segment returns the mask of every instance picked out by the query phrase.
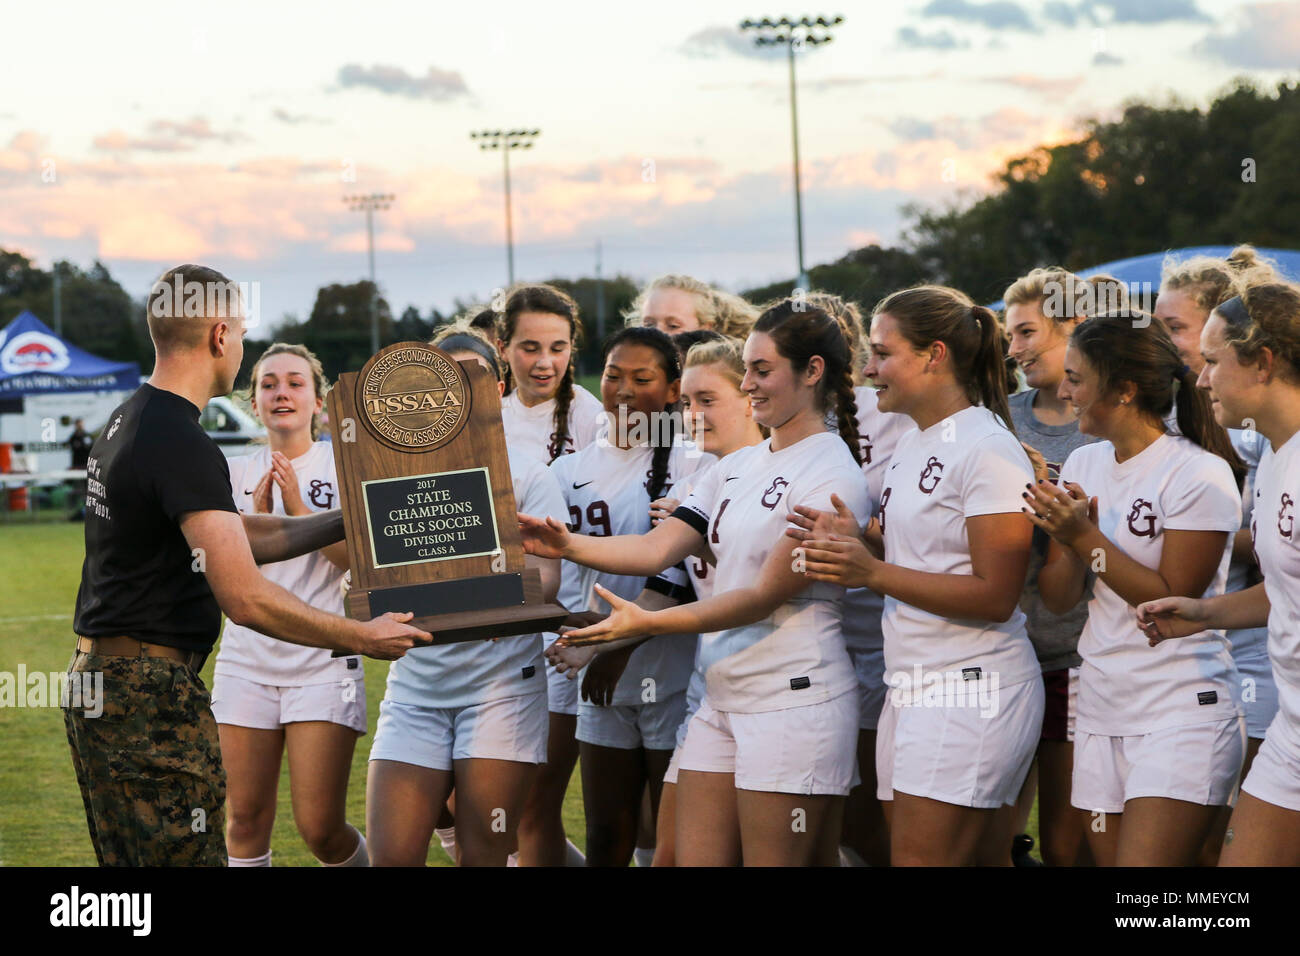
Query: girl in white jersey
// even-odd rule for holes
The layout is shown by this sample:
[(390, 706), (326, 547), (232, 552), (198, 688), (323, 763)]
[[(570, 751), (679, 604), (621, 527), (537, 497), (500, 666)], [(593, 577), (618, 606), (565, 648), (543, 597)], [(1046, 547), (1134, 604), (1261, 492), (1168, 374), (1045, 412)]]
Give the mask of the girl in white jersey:
[[(520, 810), (546, 751), (546, 688), (539, 633), (425, 648), (391, 668), (370, 757), (367, 787), (367, 830), (375, 865), (424, 865), (439, 812), (454, 787), (457, 862), (462, 866), (505, 865), (515, 842)], [(552, 473), (541, 463), (517, 453), (509, 458), (516, 505), (562, 518), (566, 509)], [(456, 361), (476, 361), (500, 378), (500, 362), (489, 341), (465, 327), (452, 327), (433, 340)], [(529, 556), (528, 565), (540, 569), (546, 600), (552, 600), (559, 583), (558, 563)]]
[[(750, 398), (755, 420), (772, 428), (771, 439), (736, 451), (709, 470), (674, 514), (645, 535), (602, 538), (569, 535), (561, 524), (519, 516), (527, 547), (614, 573), (649, 575), (691, 556), (714, 555), (718, 575), (710, 599), (650, 613), (602, 588), (597, 591), (614, 607), (609, 619), (561, 639), (565, 642), (675, 633), (700, 633), (700, 664), (706, 675), (704, 698), (689, 724), (679, 759), (675, 844), (678, 865), (803, 865), (836, 863), (843, 799), (852, 783), (859, 708), (857, 681), (840, 633), (842, 589), (807, 581), (794, 542), (783, 534), (790, 505), (828, 509), (831, 495), (840, 494), (859, 521), (871, 513), (871, 502), (860, 468), (849, 353), (834, 319), (801, 301), (785, 300), (766, 310), (745, 342), (743, 390)], [(837, 409), (838, 435), (825, 431), (826, 409)]]
[(1252, 530), (1263, 581), (1245, 590), (1207, 599), (1173, 597), (1147, 602), (1138, 608), (1139, 625), (1153, 643), (1216, 628), (1249, 628), (1265, 623), (1280, 706), (1246, 778), (1231, 818), (1219, 865), (1300, 866), (1300, 531), (1295, 521), (1300, 494), (1300, 288), (1289, 284), (1268, 283), (1248, 288), (1215, 308), (1200, 337), (1205, 366), (1196, 384), (1209, 391), (1219, 423), (1250, 419), (1270, 444), (1257, 470)]
[[(1239, 774), (1245, 744), (1238, 678), (1223, 631), (1212, 628), (1153, 649), (1135, 625), (1135, 606), (1167, 595), (1209, 596), (1223, 593), (1231, 551), (1230, 537), (1239, 528), (1241, 504), (1232, 464), (1241, 465), (1163, 326), (1129, 312), (1086, 319), (1072, 334), (1066, 355), (1066, 378), (1059, 392), (1076, 407), (1081, 431), (1105, 440), (1076, 449), (1062, 467), (1060, 488), (1041, 482), (1026, 492), (1027, 515), (1054, 538), (1038, 582), (1046, 607), (1060, 614), (1082, 600), (1087, 579), (1095, 575), (1086, 624), (1078, 645), (1082, 663), (1078, 696), (1072, 794), (1073, 805), (1096, 816), (1086, 835), (1097, 865), (1193, 865), (1219, 808), (1230, 802)], [(1163, 422), (1176, 405), (1179, 436), (1167, 433)]]
[[(288, 753), (292, 805), (296, 826), (314, 856), (327, 865), (369, 865), (364, 838), (345, 818), (347, 786), (356, 738), (366, 730), (366, 701), (360, 657), (332, 657), (328, 650), (283, 643), (230, 621), (225, 629), (215, 666), (212, 700), (228, 779), (227, 845), (231, 866), (269, 866), (282, 753)], [(298, 516), (339, 507), (333, 452), (329, 441), (315, 441), (326, 382), (318, 359), (303, 346), (275, 343), (264, 352), (252, 369), (250, 397), (255, 413), (268, 430), (267, 448), (229, 461), (233, 496), (242, 511)], [(261, 567), (262, 573), (315, 607), (342, 615), (341, 579), (348, 566), (346, 543), (340, 542), (316, 553)]]
[[(502, 416), (508, 452), (548, 463), (593, 443), (604, 413), (598, 400), (574, 381), (573, 351), (580, 342), (582, 328), (576, 303), (567, 294), (549, 285), (519, 285), (508, 291), (496, 320), (497, 346), (505, 363), (505, 393), (502, 400)], [(519, 861), (525, 865), (582, 865), (582, 854), (566, 840), (561, 816), (564, 798), (579, 753), (575, 735), (578, 706), (576, 685), (547, 667), (548, 695), (548, 739), (546, 763), (536, 777), (519, 825)]]
[(928, 285), (892, 294), (875, 307), (870, 332), (871, 356), (865, 372), (877, 383), (880, 410), (907, 414), (918, 427), (900, 438), (884, 477), (878, 538), (875, 532), (827, 535), (824, 524), (806, 541), (809, 577), (871, 588), (885, 595), (883, 624), (886, 678), (891, 690), (877, 733), (878, 798), (887, 802), (893, 865), (1006, 864), (1006, 847), (990, 846), (989, 835), (999, 833), (995, 811), (1013, 804), (1033, 756), (1043, 711), (1043, 687), (1018, 602), (1028, 561), (1031, 529), (1019, 514), (1017, 488), (1033, 476), (1030, 461), (1007, 423), (1006, 378), (996, 317), (956, 290)]
[[(685, 709), (685, 693), (693, 663), (696, 635), (678, 634), (597, 655), (584, 669), (578, 723), (589, 866), (626, 866), (632, 857), (643, 788), (650, 787), (651, 819), (657, 811), (661, 784)], [(609, 426), (596, 443), (551, 465), (567, 501), (570, 533), (597, 536), (642, 534), (651, 528), (650, 505), (712, 459), (678, 434), (676, 405), (680, 390), (680, 366), (671, 338), (654, 328), (626, 327), (605, 342), (601, 394)], [(645, 576), (604, 574), (578, 564), (566, 563), (559, 601), (572, 611), (595, 611), (604, 604), (592, 589), (596, 584), (628, 600), (636, 599), (646, 585)]]
[[(1199, 340), (1214, 307), (1235, 295), (1234, 287), (1276, 281), (1273, 266), (1260, 258), (1250, 245), (1234, 248), (1226, 258), (1198, 256), (1183, 260), (1168, 260), (1163, 264), (1161, 286), (1153, 314), (1164, 323), (1184, 363), (1199, 375), (1204, 366)], [(1267, 627), (1228, 629), (1227, 636), (1243, 687), (1242, 704), (1247, 726), (1247, 746), (1242, 772), (1244, 778), (1277, 710), (1277, 696), (1267, 649)], [(1226, 591), (1239, 591), (1259, 581), (1250, 532), (1255, 472), (1268, 443), (1256, 428), (1243, 428), (1241, 422), (1227, 421), (1226, 428), (1233, 447), (1248, 469), (1242, 487), (1242, 524), (1234, 538)], [(1203, 865), (1215, 865), (1221, 848), (1229, 814), (1226, 807), (1212, 828), (1199, 862)]]

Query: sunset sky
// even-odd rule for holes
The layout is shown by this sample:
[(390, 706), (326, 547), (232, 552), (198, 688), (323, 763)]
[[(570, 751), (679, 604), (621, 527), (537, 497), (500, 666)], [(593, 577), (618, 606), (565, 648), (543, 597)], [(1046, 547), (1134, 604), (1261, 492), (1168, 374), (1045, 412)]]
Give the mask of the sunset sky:
[(1238, 74), (1270, 86), (1300, 67), (1300, 2), (1246, 3), (1223, 0), (1081, 0), (1077, 2), (934, 0), (780, 8), (721, 0), (653, 3), (482, 2), (473, 4), (234, 2), (196, 5), (128, 2), (9, 5), (5, 12), (0, 109), (0, 247), (20, 250), (46, 268), (57, 257), (88, 266), (98, 256), (134, 296), (170, 265), (195, 260), (260, 286), (264, 320), (308, 313), (319, 285), (362, 278), (366, 272), (364, 215), (349, 211), (341, 197), (355, 192), (393, 192), (397, 202), (376, 221), (377, 278), (396, 314), (406, 307), (450, 309), (454, 298), (483, 299), (506, 280), (500, 155), (480, 152), (469, 131), (519, 125), (543, 130), (533, 150), (513, 154), (517, 278), (592, 275), (597, 241), (603, 242), (605, 275), (683, 271), (735, 290), (795, 274), (789, 112), (784, 54), (759, 51), (736, 28), (746, 16), (842, 14), (833, 43), (798, 55), (807, 261), (820, 264), (870, 241), (897, 242), (907, 201), (931, 205), (986, 186), (1000, 162), (1034, 144), (1066, 140), (1086, 116), (1113, 117), (1127, 98), (1181, 99), (1200, 105)]

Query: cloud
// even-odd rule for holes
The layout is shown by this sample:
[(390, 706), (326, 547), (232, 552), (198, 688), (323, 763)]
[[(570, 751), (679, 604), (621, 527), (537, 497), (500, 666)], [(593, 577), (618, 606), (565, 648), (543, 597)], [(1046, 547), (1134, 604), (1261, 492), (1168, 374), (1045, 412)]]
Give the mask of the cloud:
[(345, 64), (339, 70), (337, 79), (340, 87), (346, 88), (355, 87), (372, 89), (388, 94), (414, 99), (427, 99), (437, 101), (445, 101), (469, 94), (468, 89), (460, 73), (455, 71), (444, 71), (431, 66), (423, 77), (417, 77), (396, 66), (377, 64), (368, 69), (358, 64)]
[(712, 58), (722, 54), (729, 54), (756, 59), (768, 60), (784, 56), (784, 52), (780, 48), (768, 46), (760, 47), (755, 44), (753, 36), (744, 34), (737, 28), (723, 25), (716, 25), (703, 28), (690, 35), (681, 45), (679, 52), (691, 58)]
[(897, 37), (900, 46), (918, 49), (932, 49), (939, 50), (960, 49), (969, 47), (969, 41), (960, 40), (947, 30), (941, 30), (935, 33), (925, 34), (910, 26), (906, 26), (899, 29)]
[(149, 124), (150, 136), (132, 136), (120, 129), (114, 129), (93, 138), (92, 145), (96, 150), (108, 152), (120, 152), (139, 151), (164, 153), (185, 152), (195, 148), (196, 143), (209, 142), (234, 143), (248, 138), (235, 130), (221, 131), (213, 129), (209, 120), (199, 115), (182, 121), (158, 119)]
[(1045, 20), (1057, 23), (1066, 27), (1074, 27), (1080, 19), (1081, 9), (1077, 9), (1069, 4), (1058, 0), (1053, 0), (1045, 4), (1042, 13)]
[(1241, 10), (1231, 32), (1211, 33), (1193, 47), (1197, 54), (1213, 57), (1233, 66), (1255, 69), (1294, 69), (1300, 62), (1300, 2), (1277, 2), (1248, 5)]
[[(1212, 18), (1199, 10), (1194, 0), (1085, 0), (1080, 5), (1080, 10), (1104, 9), (1110, 12), (1109, 22), (1150, 24), (1179, 21), (1212, 22)], [(1093, 15), (1094, 23), (1099, 19)]]
[(1024, 73), (1011, 75), (991, 76), (982, 78), (981, 82), (1013, 86), (1041, 96), (1050, 101), (1060, 101), (1065, 99), (1076, 91), (1084, 82), (1085, 76), (1081, 74), (1071, 77), (1049, 77)]
[(922, 16), (937, 17), (946, 17), (980, 24), (990, 29), (1015, 29), (1028, 31), (1033, 29), (1033, 23), (1027, 11), (1020, 5), (1009, 0), (995, 0), (985, 3), (975, 3), (968, 0), (932, 0), (920, 11)]
[(288, 125), (297, 125), (305, 123), (316, 124), (331, 124), (333, 120), (308, 114), (293, 114), (282, 108), (275, 108), (271, 114), (273, 118)]
[(1098, 51), (1092, 59), (1093, 66), (1122, 66), (1125, 61), (1120, 57), (1104, 51)]
[[(923, 74), (889, 74), (852, 76), (840, 75), (808, 80), (799, 79), (799, 90), (816, 92), (837, 89), (943, 79), (946, 74), (941, 70), (932, 70)], [(703, 83), (697, 86), (698, 90), (713, 92), (724, 90), (742, 89), (758, 92), (769, 92), (783, 96), (788, 95), (788, 84), (786, 80), (757, 79), (748, 81)]]

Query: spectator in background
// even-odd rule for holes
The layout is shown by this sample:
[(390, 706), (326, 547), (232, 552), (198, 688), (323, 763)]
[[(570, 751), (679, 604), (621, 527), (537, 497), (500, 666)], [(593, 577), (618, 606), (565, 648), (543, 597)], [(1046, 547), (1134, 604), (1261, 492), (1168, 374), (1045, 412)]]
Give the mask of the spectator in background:
[[(85, 430), (83, 419), (77, 418), (74, 422), (74, 430), (68, 441), (68, 445), (71, 451), (71, 469), (85, 471), (90, 451), (95, 438)], [(80, 521), (85, 519), (85, 505), (86, 483), (85, 478), (71, 480), (73, 512), (68, 520)]]

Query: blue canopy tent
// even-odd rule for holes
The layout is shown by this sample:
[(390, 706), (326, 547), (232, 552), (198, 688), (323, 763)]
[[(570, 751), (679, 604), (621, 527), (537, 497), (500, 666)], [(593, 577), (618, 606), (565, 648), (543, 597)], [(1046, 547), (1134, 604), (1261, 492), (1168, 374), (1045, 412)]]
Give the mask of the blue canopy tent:
[(95, 391), (131, 391), (138, 387), (140, 379), (138, 363), (112, 361), (91, 354), (59, 338), (31, 312), (24, 311), (0, 332), (0, 397)]
[[(1148, 283), (1153, 293), (1160, 288), (1162, 265), (1166, 257), (1172, 257), (1179, 260), (1201, 255), (1225, 258), (1234, 247), (1226, 246), (1196, 246), (1122, 259), (1081, 270), (1075, 273), (1084, 279), (1097, 274), (1107, 274), (1133, 287), (1133, 283)], [(1258, 247), (1257, 251), (1260, 256), (1273, 262), (1284, 276), (1293, 281), (1300, 281), (1300, 251)], [(988, 307), (994, 311), (1002, 311), (1004, 303), (1000, 300)]]

